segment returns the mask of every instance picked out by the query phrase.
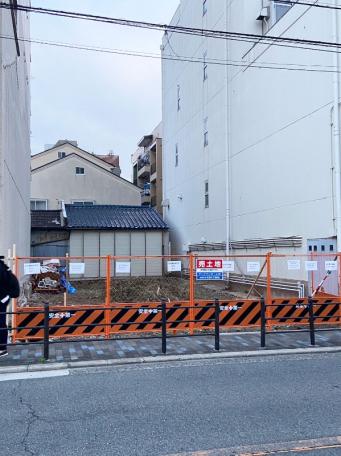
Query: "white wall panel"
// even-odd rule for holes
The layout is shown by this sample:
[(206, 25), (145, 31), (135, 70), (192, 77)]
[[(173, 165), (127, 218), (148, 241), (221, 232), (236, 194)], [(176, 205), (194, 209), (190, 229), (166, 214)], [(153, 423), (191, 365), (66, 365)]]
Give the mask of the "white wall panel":
[[(162, 255), (162, 232), (146, 232), (146, 256)], [(146, 276), (157, 276), (162, 275), (162, 259), (147, 259), (146, 264), (147, 262), (146, 269)]]

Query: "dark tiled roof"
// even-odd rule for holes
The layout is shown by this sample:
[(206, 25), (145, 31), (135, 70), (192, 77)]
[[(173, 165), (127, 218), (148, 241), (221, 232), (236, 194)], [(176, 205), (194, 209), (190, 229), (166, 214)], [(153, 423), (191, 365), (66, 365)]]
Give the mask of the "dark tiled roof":
[(95, 229), (99, 230), (103, 229), (118, 230), (164, 230), (169, 229), (159, 214), (153, 209), (148, 207), (134, 206), (102, 205), (84, 206), (66, 205), (67, 223), (69, 229)]
[(61, 222), (61, 210), (35, 210), (31, 212), (31, 227), (38, 229), (64, 229)]

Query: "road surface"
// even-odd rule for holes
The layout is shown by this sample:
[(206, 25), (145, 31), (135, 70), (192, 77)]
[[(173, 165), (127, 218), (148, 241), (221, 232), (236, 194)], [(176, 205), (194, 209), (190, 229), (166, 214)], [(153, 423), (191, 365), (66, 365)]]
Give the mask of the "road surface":
[(151, 365), (37, 373), (31, 376), (50, 376), (46, 378), (21, 378), (11, 375), (0, 377), (1, 406), (0, 423), (1, 429), (0, 456), (32, 456), (145, 455), (218, 456), (236, 454), (255, 454), (261, 451), (266, 455), (301, 455), (314, 456), (341, 455), (341, 358), (341, 354), (308, 355), (306, 356), (285, 356), (245, 359), (167, 363)]

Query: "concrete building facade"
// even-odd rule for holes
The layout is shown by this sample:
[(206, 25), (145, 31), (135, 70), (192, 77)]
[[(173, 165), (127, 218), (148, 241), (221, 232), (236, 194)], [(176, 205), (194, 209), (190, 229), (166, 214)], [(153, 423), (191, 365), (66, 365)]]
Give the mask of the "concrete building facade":
[(31, 188), (31, 210), (53, 210), (60, 209), (62, 200), (65, 204), (87, 205), (108, 204), (141, 205), (140, 189), (128, 181), (119, 176), (120, 168), (113, 165), (112, 160), (107, 161), (81, 149), (73, 142), (62, 142), (50, 149), (32, 157), (31, 164), (32, 169)]
[[(30, 244), (30, 118), (30, 43), (18, 39), (22, 38), (26, 39), (30, 37), (29, 19), (27, 14), (13, 9), (0, 9), (0, 28), (2, 36), (9, 37), (0, 39), (0, 194), (0, 255), (6, 255), (8, 250), (15, 244), (18, 253), (22, 255), (29, 254)], [(10, 0), (9, 5), (14, 7), (16, 2)], [(30, 1), (24, 0), (22, 4), (28, 5)]]
[[(163, 57), (173, 54), (199, 60), (194, 62), (163, 59), (163, 111), (164, 213), (166, 222), (170, 226), (173, 250), (180, 253), (190, 250), (192, 246), (203, 249), (219, 248), (234, 253), (264, 253), (268, 251), (306, 253), (311, 251), (332, 252), (336, 249), (335, 241), (338, 233), (340, 242), (340, 172), (338, 162), (340, 158), (340, 120), (338, 110), (340, 95), (340, 65), (335, 53), (303, 49), (298, 46), (280, 46), (255, 40), (248, 41), (216, 39), (172, 33), (168, 33), (163, 40)], [(200, 1), (182, 0), (171, 24), (200, 28), (262, 35), (339, 42), (340, 28), (335, 25), (340, 11), (264, 0), (212, 0)]]
[(142, 205), (149, 206), (156, 209), (161, 215), (163, 213), (162, 206), (163, 195), (162, 172), (162, 124), (160, 123), (153, 131), (150, 135), (146, 135), (142, 137), (138, 144), (138, 148), (132, 156), (133, 178), (133, 183), (141, 188), (141, 201)]

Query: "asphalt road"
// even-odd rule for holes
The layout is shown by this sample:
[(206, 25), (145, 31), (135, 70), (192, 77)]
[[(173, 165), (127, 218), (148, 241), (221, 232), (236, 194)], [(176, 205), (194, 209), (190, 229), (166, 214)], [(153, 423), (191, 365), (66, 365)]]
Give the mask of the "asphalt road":
[[(251, 453), (266, 449), (266, 454), (312, 456), (341, 455), (341, 437), (338, 446), (330, 446), (341, 433), (341, 354), (306, 356), (283, 356), (245, 360), (229, 360), (169, 363), (151, 365), (59, 372), (68, 375), (51, 378), (0, 381), (1, 402), (0, 425), (0, 455), (79, 456), (108, 455), (185, 455), (222, 456), (245, 453), (247, 448), (237, 450), (233, 447), (247, 447)], [(309, 446), (317, 450), (301, 453), (292, 448)], [(292, 449), (288, 453), (277, 453), (282, 448)]]

